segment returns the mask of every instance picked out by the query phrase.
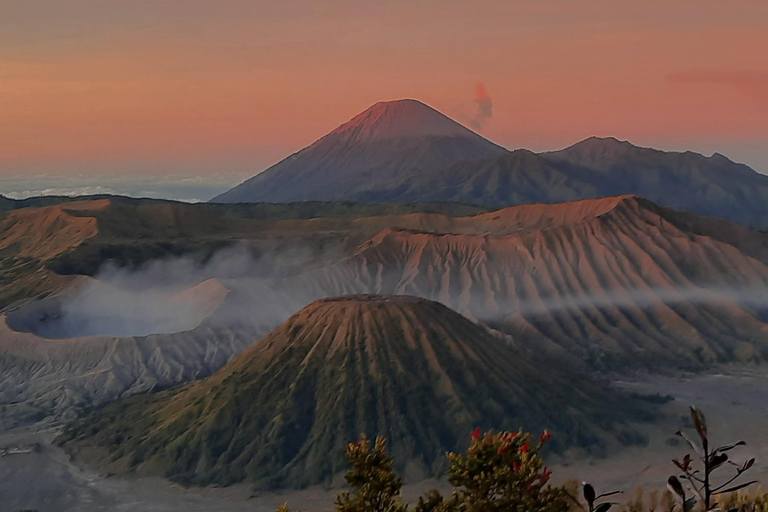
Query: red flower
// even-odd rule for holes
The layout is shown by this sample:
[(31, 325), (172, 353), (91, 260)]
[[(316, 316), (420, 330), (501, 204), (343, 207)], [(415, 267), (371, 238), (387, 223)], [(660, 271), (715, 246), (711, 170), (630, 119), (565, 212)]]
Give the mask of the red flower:
[(552, 475), (552, 471), (547, 468), (549, 467), (544, 467), (541, 477), (544, 482), (548, 481), (551, 475)]
[(498, 454), (502, 454), (505, 450), (506, 452), (506, 447), (504, 446), (502, 446), (498, 448), (497, 452)]
[(481, 430), (478, 426), (471, 434), (471, 438), (476, 440), (480, 438), (482, 434), (481, 435)]
[(515, 471), (519, 471), (521, 467), (519, 463), (516, 461), (514, 461), (513, 464), (513, 470)]
[(540, 436), (540, 442), (544, 442), (550, 439), (551, 435), (551, 432), (547, 430), (545, 430)]
[(526, 453), (529, 451), (530, 447), (529, 443), (524, 443), (519, 449), (520, 452), (522, 453)]

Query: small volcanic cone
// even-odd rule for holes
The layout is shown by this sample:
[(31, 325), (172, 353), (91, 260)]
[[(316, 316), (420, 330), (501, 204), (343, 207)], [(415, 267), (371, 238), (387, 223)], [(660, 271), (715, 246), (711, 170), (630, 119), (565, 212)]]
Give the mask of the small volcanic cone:
[(560, 368), (554, 361), (543, 362), (438, 303), (407, 296), (349, 296), (315, 301), (213, 375), (182, 388), (153, 395), (135, 397), (94, 412), (69, 428), (70, 446), (108, 448), (109, 471), (131, 470), (164, 474), (185, 483), (226, 484), (250, 479), (261, 486), (303, 486), (331, 481), (345, 470), (345, 445), (363, 433), (387, 436), (397, 461), (412, 480), (437, 473), (445, 462), (445, 451), (465, 449), (472, 428), (554, 430), (554, 447), (601, 445), (609, 420), (629, 408), (605, 391)]

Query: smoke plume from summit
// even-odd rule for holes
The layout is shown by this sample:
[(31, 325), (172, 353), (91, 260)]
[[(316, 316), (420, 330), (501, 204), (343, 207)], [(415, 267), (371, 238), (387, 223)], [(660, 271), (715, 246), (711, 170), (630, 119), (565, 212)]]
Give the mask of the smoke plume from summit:
[(486, 121), (492, 117), (493, 103), (484, 83), (480, 81), (475, 88), (475, 96), (474, 101), (476, 105), (476, 110), (474, 116), (470, 122), (473, 128), (478, 129), (482, 129)]

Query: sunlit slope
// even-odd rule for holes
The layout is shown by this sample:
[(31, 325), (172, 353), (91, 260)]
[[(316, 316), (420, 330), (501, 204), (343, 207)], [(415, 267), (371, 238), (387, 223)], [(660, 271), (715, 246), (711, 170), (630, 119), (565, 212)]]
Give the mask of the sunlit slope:
[[(61, 235), (63, 253), (50, 260), (15, 260), (9, 255), (3, 262), (16, 261), (0, 291), (15, 294), (15, 302), (28, 304), (9, 312), (11, 328), (0, 331), (0, 392), (4, 401), (24, 403), (41, 413), (61, 414), (75, 405), (95, 403), (156, 386), (168, 386), (208, 374), (309, 303), (323, 297), (360, 293), (411, 294), (442, 302), (470, 318), (512, 334), (518, 344), (566, 355), (575, 367), (613, 369), (637, 366), (649, 369), (679, 367), (702, 369), (721, 363), (766, 361), (767, 235), (731, 223), (662, 208), (640, 198), (625, 196), (551, 205), (528, 205), (463, 217), (438, 211), (389, 214), (387, 210), (369, 210), (363, 216), (351, 206), (333, 203), (295, 206), (268, 206), (186, 205), (116, 200), (103, 210), (68, 210), (64, 213), (87, 226), (96, 218), (97, 233), (73, 248), (67, 227), (45, 234), (47, 214), (32, 208), (26, 214), (39, 220), (36, 241), (23, 250), (50, 254), (50, 241)], [(108, 258), (129, 267), (178, 254), (206, 254), (231, 244), (245, 244), (256, 260), (233, 275), (230, 265), (222, 273), (194, 274), (168, 296), (152, 292), (168, 307), (173, 294), (213, 278), (217, 292), (191, 308), (154, 308), (149, 300), (135, 311), (152, 308), (152, 315), (140, 322), (95, 296), (74, 308), (84, 315), (69, 315), (70, 324), (57, 323), (62, 302), (85, 281), (81, 273), (94, 274)], [(47, 267), (56, 264), (55, 268), (86, 269), (73, 275), (58, 275)], [(34, 296), (55, 292), (48, 302), (28, 301)], [(157, 275), (139, 281), (150, 287)], [(100, 324), (114, 317), (107, 330)], [(45, 339), (70, 335), (77, 339)], [(22, 242), (9, 244), (20, 251)], [(170, 259), (169, 272), (178, 266)]]
[[(108, 196), (76, 201), (65, 198), (39, 198), (35, 201), (49, 200), (58, 204), (37, 207), (31, 206), (0, 213), (0, 310), (60, 291), (77, 283), (76, 275), (95, 275), (106, 262), (122, 267), (137, 267), (157, 259), (189, 254), (203, 260), (223, 247), (245, 243), (253, 246), (253, 252), (267, 260), (275, 254), (286, 252), (286, 248), (298, 248), (308, 255), (301, 261), (292, 261), (283, 257), (269, 263), (268, 273), (283, 264), (329, 264), (334, 260), (317, 257), (323, 247), (333, 244), (335, 253), (350, 249), (382, 227), (401, 224), (396, 218), (403, 218), (403, 227), (413, 226), (409, 220), (411, 212), (429, 212), (426, 216), (464, 215), (476, 213), (484, 209), (465, 205), (429, 204), (397, 205), (311, 202), (307, 203), (230, 205), (188, 204), (178, 202)], [(344, 237), (349, 233), (355, 234), (351, 239)], [(20, 203), (35, 203), (31, 200)]]
[(57, 256), (74, 250), (99, 233), (95, 218), (91, 216), (80, 216), (84, 212), (100, 211), (109, 204), (105, 201), (77, 201), (61, 205), (36, 208), (25, 208), (0, 214), (0, 308), (8, 304), (16, 303), (70, 287), (77, 280), (70, 277), (63, 277), (49, 270), (46, 265)]
[(305, 276), (302, 286), (320, 293), (337, 294), (365, 290), (380, 293), (409, 294), (435, 299), (465, 314), (531, 341), (576, 355), (579, 359), (604, 364), (617, 362), (648, 365), (700, 366), (729, 361), (764, 361), (768, 353), (768, 329), (766, 322), (768, 271), (766, 264), (767, 236), (733, 224), (660, 208), (652, 203), (630, 196), (570, 203), (516, 207), (453, 221), (450, 232), (385, 229), (360, 246), (356, 254), (324, 271)]

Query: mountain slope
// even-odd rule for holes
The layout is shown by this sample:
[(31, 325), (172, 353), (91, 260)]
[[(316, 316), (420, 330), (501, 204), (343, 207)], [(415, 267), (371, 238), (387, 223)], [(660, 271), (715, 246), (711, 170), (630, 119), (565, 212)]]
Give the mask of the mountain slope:
[(602, 445), (605, 429), (624, 436), (630, 433), (614, 421), (631, 408), (611, 393), (572, 374), (550, 361), (544, 362), (437, 303), (411, 297), (353, 296), (320, 300), (306, 307), (212, 376), (175, 391), (133, 399), (98, 410), (70, 428), (68, 435), (80, 447), (97, 446), (111, 451), (109, 469), (164, 473), (180, 481), (198, 483), (230, 483), (248, 479), (264, 486), (302, 486), (329, 481), (345, 469), (344, 446), (362, 433), (387, 435), (395, 458), (416, 478), (433, 473), (444, 461), (444, 451), (464, 449), (468, 433), (475, 427), (517, 429), (553, 429), (557, 447)]
[(441, 302), (465, 315), (499, 328), (530, 344), (576, 355), (576, 359), (610, 367), (618, 365), (705, 367), (729, 361), (765, 361), (768, 357), (768, 310), (765, 291), (768, 286), (768, 236), (737, 225), (662, 208), (632, 195), (552, 205), (527, 205), (454, 220), (450, 225), (420, 231), (386, 228), (360, 247), (355, 255), (321, 271), (301, 276), (291, 285), (315, 294), (373, 293), (417, 295)]
[(501, 207), (541, 202), (553, 203), (612, 195), (602, 193), (599, 183), (592, 183), (592, 172), (576, 169), (566, 169), (527, 150), (517, 150), (497, 157), (430, 167), (415, 174), (381, 183), (375, 188), (353, 194), (350, 199), (362, 201), (411, 201), (424, 200), (489, 205), (495, 207)]
[(72, 250), (98, 233), (95, 218), (75, 215), (80, 211), (91, 211), (103, 209), (110, 203), (106, 201), (84, 201), (67, 203), (61, 206), (51, 206), (39, 208), (27, 208), (13, 211), (0, 218), (0, 257), (34, 258), (47, 261), (62, 253)]
[(694, 212), (703, 215), (725, 218), (748, 225), (764, 227), (768, 226), (768, 176), (756, 172), (744, 164), (737, 164), (718, 153), (708, 157), (692, 152), (668, 152), (635, 146), (625, 141), (619, 141), (613, 138), (600, 138), (592, 137), (563, 150), (542, 154), (544, 158), (559, 164), (564, 163), (594, 172), (595, 176), (591, 181), (600, 186), (601, 195), (632, 194), (642, 196), (665, 206)]
[(754, 227), (768, 227), (768, 176), (760, 174), (742, 164), (737, 164), (718, 154), (708, 157), (691, 152), (677, 153), (637, 147), (627, 142), (610, 139), (591, 138), (561, 151), (538, 155), (526, 150), (518, 150), (493, 158), (432, 167), (406, 177), (378, 183), (376, 188), (351, 194), (350, 199), (362, 201), (422, 201), (455, 202), (501, 207), (537, 203), (553, 203), (628, 194), (644, 197), (664, 206), (727, 219)]
[(367, 202), (408, 202), (419, 201), (452, 202), (502, 207), (542, 202), (550, 203), (628, 194), (645, 197), (664, 206), (727, 219), (758, 228), (768, 228), (768, 177), (718, 154), (708, 157), (691, 152), (668, 152), (638, 147), (618, 139), (592, 137), (565, 149), (538, 155), (526, 150), (509, 152), (493, 144), (418, 101), (402, 100), (378, 103), (311, 145), (218, 197), (212, 202), (281, 202), (315, 200), (343, 200)]
[(316, 200), (334, 200), (376, 189), (379, 183), (404, 179), (420, 169), (465, 160), (473, 160), (505, 154), (505, 150), (455, 122), (428, 106), (414, 99), (377, 103), (306, 148), (294, 154), (231, 190), (213, 199), (212, 202), (282, 202)]
[[(763, 363), (768, 359), (768, 235), (732, 223), (663, 208), (641, 198), (623, 196), (567, 203), (526, 205), (470, 216), (430, 213), (382, 214), (355, 217), (357, 208), (327, 205), (332, 214), (318, 217), (312, 207), (281, 204), (276, 218), (270, 205), (175, 205), (168, 209), (125, 202), (121, 207), (67, 213), (97, 220), (98, 233), (66, 254), (71, 259), (65, 268), (83, 268), (98, 278), (98, 266), (109, 257), (128, 267), (181, 250), (195, 250), (208, 240), (219, 246), (232, 239), (247, 244), (255, 258), (252, 265), (227, 265), (185, 275), (178, 291), (215, 278), (228, 290), (219, 308), (215, 293), (200, 306), (204, 314), (214, 309), (199, 327), (189, 332), (141, 336), (140, 324), (130, 312), (153, 306), (121, 308), (93, 296), (100, 308), (85, 308), (94, 314), (76, 318), (74, 336), (89, 333), (82, 327), (118, 315), (135, 336), (102, 336), (127, 331), (90, 331), (102, 335), (61, 340), (41, 338), (68, 293), (32, 303), (28, 299), (83, 282), (83, 275), (58, 275), (38, 262), (3, 260), (2, 291), (25, 305), (0, 318), (0, 399), (60, 414), (84, 404), (98, 403), (155, 386), (170, 386), (213, 371), (313, 300), (329, 296), (366, 293), (415, 295), (440, 302), (466, 316), (512, 335), (519, 345), (560, 353), (578, 368), (587, 364), (614, 371), (628, 366), (702, 369), (733, 362)], [(154, 272), (137, 274), (143, 293), (187, 265), (172, 259)], [(24, 217), (38, 220), (47, 240), (55, 240), (56, 231), (44, 231), (46, 216), (38, 212)], [(183, 309), (172, 307), (168, 320), (177, 325)], [(163, 288), (157, 298), (173, 306)], [(31, 243), (27, 249), (45, 248), (45, 244)]]
[(128, 395), (155, 389), (163, 389), (211, 374), (251, 344), (254, 336), (263, 331), (246, 329), (241, 326), (237, 329), (205, 324), (189, 332), (140, 337), (93, 336), (51, 340), (42, 338), (31, 333), (15, 331), (9, 327), (5, 317), (0, 317), (0, 397), (4, 405), (3, 416), (0, 420), (0, 431), (29, 421), (34, 422), (44, 418), (67, 419), (73, 418), (81, 408), (109, 402)]

